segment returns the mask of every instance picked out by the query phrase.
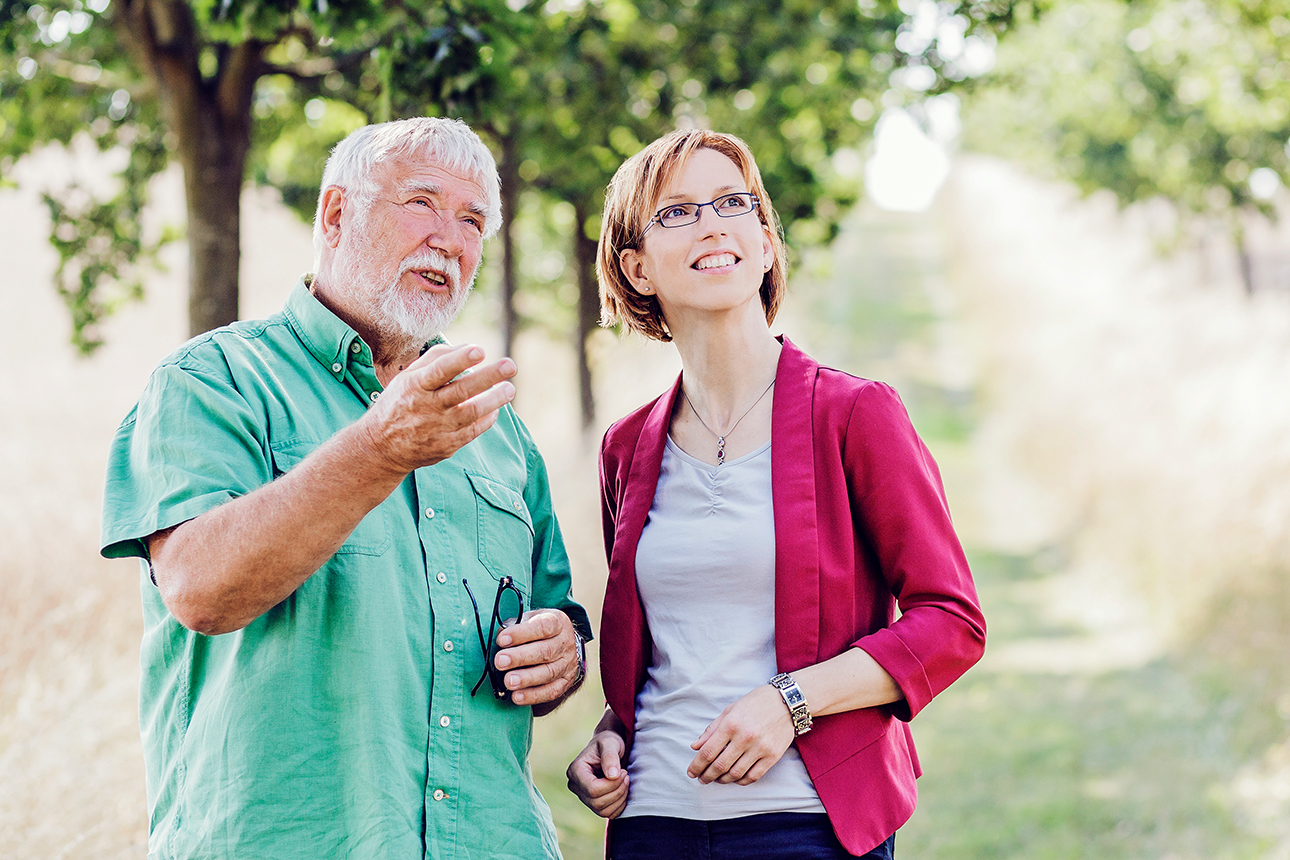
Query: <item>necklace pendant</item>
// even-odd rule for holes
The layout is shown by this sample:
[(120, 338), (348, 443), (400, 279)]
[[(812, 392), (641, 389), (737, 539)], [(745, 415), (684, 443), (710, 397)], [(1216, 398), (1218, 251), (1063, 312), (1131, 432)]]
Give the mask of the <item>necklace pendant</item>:
[(725, 436), (719, 436), (717, 442), (717, 455), (718, 465), (724, 465), (725, 453), (724, 449), (725, 443)]

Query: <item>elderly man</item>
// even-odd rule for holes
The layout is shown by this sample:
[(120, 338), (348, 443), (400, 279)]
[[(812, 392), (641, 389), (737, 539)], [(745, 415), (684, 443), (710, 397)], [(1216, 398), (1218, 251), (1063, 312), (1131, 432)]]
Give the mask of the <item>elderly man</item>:
[(527, 761), (533, 715), (550, 711), (582, 681), (582, 641), (591, 637), (586, 612), (571, 598), (569, 566), (550, 500), (545, 466), (512, 408), (514, 363), (506, 358), (486, 364), (478, 346), (448, 347), (439, 335), (465, 303), (487, 239), (501, 224), (497, 171), (487, 147), (460, 121), (421, 118), (364, 127), (338, 145), (326, 165), (315, 225), (316, 275), (302, 277), (279, 315), (226, 327), (191, 340), (162, 362), (115, 438), (108, 471), (102, 543), (105, 557), (140, 557), (145, 622), (140, 706), (150, 812), (150, 858), (381, 858), (539, 858), (560, 856), (549, 811), (532, 783)]

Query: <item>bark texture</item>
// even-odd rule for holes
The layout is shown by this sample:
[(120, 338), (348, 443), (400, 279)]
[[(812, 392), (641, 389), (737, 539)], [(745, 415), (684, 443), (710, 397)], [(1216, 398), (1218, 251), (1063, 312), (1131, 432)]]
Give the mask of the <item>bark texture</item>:
[(264, 44), (249, 39), (238, 44), (203, 46), (189, 5), (175, 0), (121, 0), (115, 4), (114, 26), (157, 88), (162, 113), (173, 136), (175, 154), (183, 169), (188, 222), (189, 268), (189, 329), (193, 335), (230, 323), (238, 317), (240, 246), (240, 195), (250, 143), (254, 84), (264, 70)]

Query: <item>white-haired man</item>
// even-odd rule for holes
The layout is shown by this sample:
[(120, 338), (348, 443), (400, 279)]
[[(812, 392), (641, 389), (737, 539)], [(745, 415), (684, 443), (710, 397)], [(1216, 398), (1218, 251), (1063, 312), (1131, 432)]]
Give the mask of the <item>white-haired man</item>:
[(108, 469), (102, 542), (105, 557), (140, 557), (145, 624), (140, 705), (149, 802), (151, 858), (558, 858), (554, 826), (526, 765), (532, 718), (552, 709), (583, 680), (587, 614), (571, 597), (569, 570), (541, 458), (510, 406), (515, 366), (507, 357), (487, 364), (478, 346), (448, 347), (439, 335), (465, 303), (483, 251), (501, 218), (496, 167), (486, 146), (460, 121), (420, 118), (364, 127), (338, 144), (325, 169), (315, 224), (316, 273), (298, 282), (281, 314), (237, 324), (194, 338), (162, 362), (114, 440)]

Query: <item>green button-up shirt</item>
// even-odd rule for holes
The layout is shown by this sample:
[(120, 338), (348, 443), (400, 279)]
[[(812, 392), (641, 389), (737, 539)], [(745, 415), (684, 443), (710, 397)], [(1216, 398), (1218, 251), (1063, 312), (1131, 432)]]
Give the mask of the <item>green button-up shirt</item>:
[(339, 551), (289, 597), (242, 630), (214, 637), (193, 633), (170, 616), (148, 576), (144, 538), (259, 488), (289, 470), (333, 434), (359, 418), (381, 392), (368, 345), (310, 294), (302, 278), (282, 312), (266, 320), (238, 323), (192, 340), (162, 362), (115, 436), (109, 461), (102, 536), (103, 556), (144, 558), (141, 576), (144, 616), (140, 710), (150, 813), (150, 859), (363, 858), (382, 860), (433, 858), (552, 858), (560, 855), (548, 807), (533, 784), (528, 763), (532, 710), (495, 700), (487, 680), (474, 698), (469, 693), (485, 667), (466, 579), (479, 604), (485, 633), (500, 577), (512, 576), (530, 607), (559, 607), (589, 639), (587, 613), (571, 598), (569, 565), (551, 503), (545, 467), (527, 431), (508, 406), (491, 429), (442, 463), (417, 470), (360, 523)]

